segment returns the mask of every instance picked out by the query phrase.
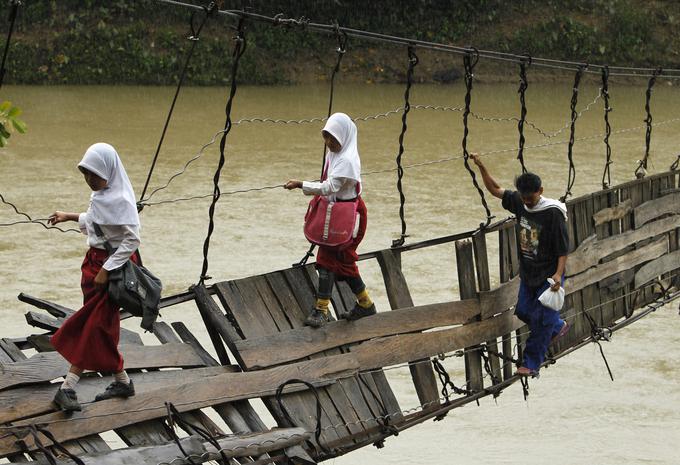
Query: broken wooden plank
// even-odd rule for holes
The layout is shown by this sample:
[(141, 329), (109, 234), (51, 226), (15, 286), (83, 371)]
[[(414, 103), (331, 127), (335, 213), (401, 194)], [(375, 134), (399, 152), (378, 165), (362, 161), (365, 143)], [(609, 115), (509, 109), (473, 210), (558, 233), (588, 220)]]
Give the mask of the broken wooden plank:
[(516, 305), (520, 282), (518, 275), (506, 282), (502, 284), (497, 288), (492, 290), (484, 291), (479, 291), (479, 297), (481, 312), (481, 319), (486, 319), (496, 314), (503, 312)]
[(224, 317), (224, 315), (207, 291), (203, 283), (192, 287), (192, 291), (195, 296), (195, 302), (199, 311), (220, 363), (224, 365), (229, 364), (229, 358), (225, 347), (220, 338), (228, 344), (227, 340), (230, 340), (229, 334), (234, 330)]
[(22, 292), (18, 296), (18, 300), (27, 303), (40, 309), (46, 310), (51, 315), (58, 318), (64, 318), (76, 312), (74, 310), (52, 302), (29, 295)]
[[(165, 417), (167, 413), (165, 402), (172, 402), (180, 413), (211, 406), (217, 403), (263, 396), (273, 396), (278, 386), (288, 380), (293, 376), (307, 381), (316, 387), (332, 384), (335, 379), (354, 375), (359, 367), (355, 357), (349, 353), (302, 362), (296, 364), (259, 371), (222, 374), (212, 378), (210, 383), (200, 380), (183, 384), (180, 389), (176, 386), (164, 387), (125, 399), (112, 399), (84, 405), (82, 411), (67, 418), (61, 411), (13, 423), (15, 427), (37, 423), (42, 423), (60, 441), (77, 438), (87, 435), (110, 430), (152, 419)], [(0, 457), (20, 450), (13, 436), (0, 437)], [(295, 384), (287, 387), (283, 393), (287, 393), (307, 389), (304, 385)], [(32, 451), (36, 446), (32, 439), (26, 438), (26, 447)]]
[(475, 298), (466, 300), (432, 304), (380, 313), (351, 322), (345, 320), (330, 322), (319, 329), (306, 327), (235, 342), (234, 346), (248, 369), (258, 369), (296, 360), (329, 349), (374, 338), (419, 331), (445, 326), (450, 326), (468, 322), (479, 314), (479, 305)]
[(596, 235), (591, 235), (581, 242), (578, 248), (568, 256), (566, 276), (574, 276), (598, 264), (600, 260), (614, 253), (624, 249), (640, 241), (654, 237), (680, 227), (680, 216), (671, 216), (673, 217), (664, 218), (645, 225), (638, 229), (628, 231), (606, 238), (598, 239)]
[(601, 209), (592, 215), (594, 226), (599, 226), (611, 221), (617, 220), (622, 218), (632, 210), (632, 203), (630, 199), (628, 199), (612, 207)]
[(638, 228), (655, 218), (665, 215), (670, 214), (680, 215), (680, 192), (675, 192), (643, 203), (633, 210), (633, 215), (635, 228)]
[(635, 288), (638, 289), (650, 281), (663, 274), (680, 268), (680, 250), (675, 251), (662, 256), (642, 266), (635, 274)]
[(625, 255), (605, 263), (596, 266), (578, 275), (569, 278), (565, 280), (565, 290), (567, 294), (578, 291), (589, 285), (597, 282), (622, 270), (628, 269), (654, 259), (668, 252), (668, 237), (664, 236), (651, 244), (635, 250)]
[[(481, 293), (491, 291), (491, 285), (487, 252), (486, 233), (483, 229), (473, 235), (472, 239), (473, 243), (475, 266), (477, 278), (481, 308)], [(486, 355), (489, 363), (484, 365), (486, 370), (488, 366), (488, 375), (491, 376), (493, 384), (497, 384), (502, 381), (500, 361), (498, 357), (494, 354), (498, 352), (498, 348), (497, 335), (485, 342), (487, 350)], [(487, 315), (491, 316), (502, 311), (498, 309), (507, 304), (507, 297), (505, 301), (495, 302), (491, 305), (496, 308), (492, 310), (487, 307)], [(486, 319), (483, 310), (480, 319)], [(513, 306), (511, 302), (506, 308)], [(497, 295), (503, 292), (497, 290)]]
[[(52, 332), (56, 332), (66, 320), (66, 318), (56, 318), (33, 311), (29, 311), (25, 315), (26, 320), (29, 325), (43, 329)], [(125, 328), (120, 328), (120, 344), (132, 344), (143, 345), (140, 334)]]
[[(127, 345), (119, 347), (124, 358), (126, 369), (142, 369), (176, 367), (193, 367), (204, 366), (203, 362), (190, 345), (184, 344), (168, 344), (160, 346), (147, 346)], [(71, 365), (62, 356), (55, 352), (39, 353), (24, 361), (0, 366), (0, 390), (21, 384), (47, 382), (65, 375)]]
[[(459, 291), (461, 299), (478, 298), (476, 281), (475, 280), (475, 268), (473, 252), (473, 242), (466, 240), (464, 241), (455, 241), (456, 259), (458, 277)], [(479, 347), (474, 346), (466, 347), (465, 356), (465, 364), (466, 378), (469, 388), (475, 390), (479, 390), (483, 389), (483, 382), (482, 361)]]

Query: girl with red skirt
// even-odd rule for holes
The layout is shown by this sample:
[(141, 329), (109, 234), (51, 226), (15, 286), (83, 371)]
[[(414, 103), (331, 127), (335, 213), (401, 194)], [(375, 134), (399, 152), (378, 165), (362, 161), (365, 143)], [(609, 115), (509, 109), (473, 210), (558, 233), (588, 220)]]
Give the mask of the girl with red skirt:
[[(89, 147), (78, 166), (92, 192), (88, 211), (80, 214), (57, 211), (50, 216), (49, 223), (56, 224), (67, 221), (77, 221), (82, 232), (86, 234), (89, 247), (81, 268), (82, 272), (81, 286), (83, 294), (83, 307), (70, 317), (51, 338), (52, 346), (72, 365), (62, 385), (55, 395), (54, 402), (61, 410), (68, 412), (82, 410), (74, 390), (84, 370), (115, 373), (115, 380), (95, 400), (102, 400), (114, 397), (128, 397), (134, 395), (134, 387), (124, 368), (124, 360), (118, 349), (120, 329), (119, 307), (107, 298), (108, 272), (118, 268), (128, 260), (138, 263), (139, 231), (140, 225), (134, 193), (129, 178), (115, 149), (110, 144), (98, 143)], [(106, 240), (117, 250), (109, 256), (104, 247)], [(96, 233), (95, 224), (100, 226), (103, 238)]]
[(349, 116), (343, 113), (335, 113), (329, 117), (322, 131), (322, 135), (327, 149), (326, 155), (325, 178), (320, 182), (290, 180), (283, 186), (289, 190), (301, 188), (305, 195), (323, 195), (331, 202), (357, 201), (358, 218), (351, 243), (338, 247), (319, 246), (316, 264), (319, 275), (319, 284), (316, 303), (305, 322), (307, 326), (322, 327), (329, 319), (329, 306), (333, 286), (336, 279), (346, 281), (356, 296), (357, 302), (355, 306), (344, 318), (354, 320), (377, 313), (376, 308), (367, 291), (356, 264), (358, 257), (356, 250), (365, 235), (367, 220), (367, 208), (361, 197), (361, 165), (357, 145), (357, 128)]

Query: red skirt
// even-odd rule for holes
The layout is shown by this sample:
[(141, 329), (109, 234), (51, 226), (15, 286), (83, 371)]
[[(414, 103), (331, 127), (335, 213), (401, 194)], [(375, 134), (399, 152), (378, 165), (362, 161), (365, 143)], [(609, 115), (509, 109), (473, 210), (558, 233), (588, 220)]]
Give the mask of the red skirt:
[(358, 256), (356, 249), (361, 242), (365, 234), (367, 225), (367, 209), (363, 200), (360, 196), (358, 199), (357, 211), (360, 216), (359, 229), (356, 237), (347, 245), (340, 247), (333, 247), (319, 246), (316, 262), (317, 266), (321, 267), (333, 272), (338, 276), (353, 277), (360, 277), (359, 271), (357, 266)]
[[(120, 334), (120, 316), (119, 307), (110, 301), (106, 289), (97, 290), (94, 285), (94, 279), (108, 257), (108, 253), (104, 250), (94, 248), (90, 248), (86, 255), (81, 268), (82, 272), (81, 284), (84, 300), (83, 307), (65, 321), (51, 339), (51, 343), (57, 351), (69, 362), (79, 368), (93, 371), (112, 372), (119, 372), (123, 370), (123, 358), (118, 349), (118, 345)], [(138, 256), (136, 252), (132, 257), (133, 262), (138, 263)]]

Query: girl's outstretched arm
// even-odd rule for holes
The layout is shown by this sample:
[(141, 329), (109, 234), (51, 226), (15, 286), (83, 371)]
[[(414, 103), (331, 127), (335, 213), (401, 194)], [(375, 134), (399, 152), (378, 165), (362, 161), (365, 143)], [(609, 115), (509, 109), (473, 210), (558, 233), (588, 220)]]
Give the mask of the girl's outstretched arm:
[(48, 223), (52, 225), (68, 221), (78, 221), (79, 217), (79, 213), (75, 213), (59, 211), (55, 211), (53, 214), (48, 217)]

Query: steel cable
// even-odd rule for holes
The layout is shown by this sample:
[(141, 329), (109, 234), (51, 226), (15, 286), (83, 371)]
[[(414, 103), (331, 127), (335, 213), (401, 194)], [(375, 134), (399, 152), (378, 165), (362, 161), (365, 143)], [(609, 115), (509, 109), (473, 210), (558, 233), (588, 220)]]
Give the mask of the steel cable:
[(191, 43), (181, 72), (178, 81), (174, 96), (163, 128), (162, 133), (155, 152), (138, 204), (138, 209), (143, 208), (142, 200), (143, 201), (163, 143), (177, 100), (187, 72), (191, 58), (194, 52), (197, 43), (199, 42), (200, 34), (209, 17), (213, 16), (218, 8), (217, 2), (213, 1), (206, 7), (204, 7), (204, 15), (203, 19), (197, 28), (194, 27), (194, 23), (195, 11), (191, 16), (189, 21), (191, 33), (188, 38)]
[(199, 284), (204, 284), (205, 280), (210, 279), (207, 275), (208, 267), (208, 256), (211, 236), (214, 230), (214, 216), (216, 205), (221, 193), (219, 185), (220, 175), (226, 160), (225, 153), (226, 139), (232, 127), (231, 120), (231, 111), (233, 102), (237, 89), (237, 76), (240, 59), (244, 53), (246, 48), (246, 43), (244, 33), (244, 18), (242, 17), (238, 25), (234, 48), (232, 55), (231, 80), (230, 91), (225, 110), (226, 120), (219, 147), (220, 149), (220, 158), (213, 179), (214, 188), (212, 201), (209, 210), (209, 221), (208, 230), (203, 247), (203, 261)]

